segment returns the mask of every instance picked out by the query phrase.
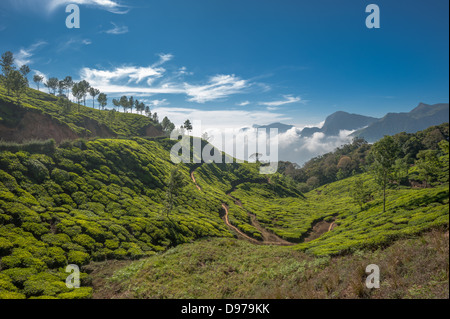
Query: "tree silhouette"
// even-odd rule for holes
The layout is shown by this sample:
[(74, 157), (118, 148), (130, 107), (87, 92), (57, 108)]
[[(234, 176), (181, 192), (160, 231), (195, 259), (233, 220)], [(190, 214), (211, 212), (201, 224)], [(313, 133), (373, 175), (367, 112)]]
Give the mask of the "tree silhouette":
[(189, 119), (185, 121), (184, 124), (184, 128), (189, 132), (191, 132), (193, 129), (192, 125), (190, 120)]
[(59, 81), (57, 78), (53, 77), (49, 79), (48, 79), (46, 83), (44, 85), (49, 89), (49, 93), (53, 95), (56, 95), (56, 90), (58, 89)]
[(107, 95), (103, 93), (100, 93), (97, 100), (98, 100), (99, 106), (99, 110), (101, 106), (102, 110), (103, 109), (106, 107), (107, 103)]
[[(92, 87), (89, 88), (89, 93), (92, 98), (93, 102), (93, 108), (95, 108), (95, 97), (99, 95), (100, 93), (100, 91), (99, 90)], [(99, 106), (99, 111), (100, 109), (100, 104)]]
[(175, 205), (175, 201), (177, 197), (181, 192), (182, 188), (186, 185), (183, 179), (183, 176), (177, 166), (171, 170), (169, 177), (167, 185), (166, 196), (164, 204), (164, 211), (168, 219), (170, 220), (170, 214), (173, 210)]
[(33, 80), (36, 84), (38, 91), (40, 91), (40, 83), (43, 82), (44, 78), (44, 77), (37, 74), (35, 76), (34, 74)]
[(374, 161), (371, 168), (373, 173), (374, 173), (376, 182), (382, 187), (383, 191), (383, 212), (386, 212), (386, 190), (389, 180), (392, 176), (394, 165), (400, 150), (393, 137), (389, 136), (385, 136), (385, 137), (373, 145), (370, 156), (372, 157)]

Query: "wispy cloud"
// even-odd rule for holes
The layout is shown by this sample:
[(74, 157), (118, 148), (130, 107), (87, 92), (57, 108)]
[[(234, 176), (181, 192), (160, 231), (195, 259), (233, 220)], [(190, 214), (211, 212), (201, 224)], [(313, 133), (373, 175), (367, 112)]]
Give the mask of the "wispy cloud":
[(47, 44), (47, 42), (43, 41), (38, 41), (32, 45), (27, 48), (23, 48), (18, 51), (20, 52), (15, 53), (15, 61), (16, 63), (19, 67), (25, 64), (32, 64), (33, 62), (32, 58), (36, 50), (37, 50), (41, 47)]
[(137, 84), (141, 83), (142, 81), (146, 79), (148, 83), (152, 83), (154, 79), (162, 76), (165, 71), (163, 68), (144, 67), (128, 66), (124, 66), (122, 67), (118, 67), (112, 70), (101, 70), (97, 69), (83, 68), (80, 73), (81, 77), (85, 79), (91, 83), (95, 86), (101, 86), (106, 88), (109, 86), (120, 85), (120, 83), (124, 83), (128, 84), (132, 83)]
[(249, 81), (240, 78), (234, 75), (218, 75), (210, 77), (206, 83), (200, 84), (190, 84), (178, 78), (171, 77), (172, 73), (168, 72), (161, 66), (174, 58), (172, 54), (159, 54), (159, 60), (153, 64), (146, 67), (130, 66), (123, 66), (108, 70), (89, 68), (83, 68), (80, 72), (80, 77), (86, 80), (93, 86), (106, 93), (117, 94), (125, 93), (132, 94), (150, 95), (157, 94), (185, 94), (189, 102), (204, 103), (221, 99), (227, 99), (230, 95), (243, 92), (250, 85)]
[(283, 100), (268, 102), (260, 102), (259, 105), (262, 105), (270, 107), (276, 107), (288, 104), (296, 103), (302, 101), (301, 97), (295, 97), (291, 95), (285, 95)]
[(117, 1), (113, 0), (4, 0), (9, 3), (10, 7), (16, 10), (25, 10), (43, 12), (50, 14), (60, 7), (65, 6), (71, 4), (83, 5), (107, 11), (118, 14), (125, 14), (129, 12), (130, 8), (129, 6), (121, 4)]
[(161, 53), (157, 56), (159, 56), (159, 61), (158, 61), (151, 66), (153, 67), (158, 67), (173, 59), (175, 57), (171, 54)]
[(242, 107), (249, 105), (250, 103), (250, 101), (245, 101), (243, 102), (235, 104)]
[(217, 75), (210, 78), (209, 82), (205, 85), (195, 85), (185, 84), (186, 94), (191, 97), (188, 100), (192, 102), (203, 103), (220, 99), (222, 99), (234, 94), (241, 93), (245, 89), (249, 87), (248, 81), (242, 79), (234, 75)]
[(86, 46), (92, 44), (92, 42), (90, 39), (70, 38), (69, 40), (61, 42), (58, 47), (57, 52), (61, 52), (66, 50), (68, 49), (75, 50), (73, 49), (78, 49), (84, 46)]
[(129, 30), (127, 26), (119, 26), (116, 24), (112, 22), (111, 23), (113, 26), (113, 28), (109, 30), (103, 32), (105, 33), (114, 35), (118, 35), (125, 34), (129, 32)]
[(165, 106), (169, 104), (167, 100), (168, 99), (163, 99), (159, 100), (153, 100), (145, 101), (154, 107), (160, 107)]
[(187, 119), (194, 121), (198, 120), (202, 122), (203, 129), (207, 130), (228, 129), (238, 129), (250, 126), (256, 123), (265, 124), (276, 122), (287, 121), (292, 120), (283, 114), (279, 114), (267, 112), (259, 112), (239, 110), (228, 110), (224, 109), (220, 110), (205, 110), (194, 108), (157, 107), (152, 110), (157, 113), (161, 118), (165, 116), (169, 117), (177, 126), (181, 125)]

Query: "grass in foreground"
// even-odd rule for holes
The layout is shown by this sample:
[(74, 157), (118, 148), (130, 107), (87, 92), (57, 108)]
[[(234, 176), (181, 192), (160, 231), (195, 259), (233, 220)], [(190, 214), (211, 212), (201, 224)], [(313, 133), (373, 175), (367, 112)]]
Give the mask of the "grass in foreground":
[[(398, 241), (388, 248), (371, 251), (359, 251), (352, 255), (336, 257), (315, 257), (288, 248), (252, 245), (246, 242), (229, 239), (207, 239), (173, 248), (165, 253), (132, 263), (125, 267), (116, 264), (114, 273), (109, 273), (104, 269), (113, 268), (114, 264), (97, 263), (90, 266), (94, 280), (94, 298), (127, 298), (162, 299), (166, 298), (183, 299), (196, 299), (211, 298), (216, 299), (255, 298), (278, 299), (367, 298), (449, 298), (449, 250), (448, 229), (433, 230), (419, 237)], [(381, 270), (381, 288), (377, 290), (368, 290), (365, 286), (365, 268), (370, 264), (378, 264)], [(111, 278), (98, 281), (99, 276)]]

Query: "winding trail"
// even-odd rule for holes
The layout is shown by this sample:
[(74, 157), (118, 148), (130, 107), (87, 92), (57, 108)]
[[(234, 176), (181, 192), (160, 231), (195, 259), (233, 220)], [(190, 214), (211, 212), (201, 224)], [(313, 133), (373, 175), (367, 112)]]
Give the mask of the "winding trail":
[[(284, 240), (262, 227), (258, 221), (256, 215), (252, 214), (246, 210), (246, 211), (249, 216), (251, 221), (251, 225), (257, 229), (261, 234), (263, 238), (263, 241), (259, 241), (249, 236), (230, 223), (229, 218), (229, 207), (224, 203), (222, 203), (222, 207), (225, 211), (225, 215), (223, 217), (225, 224), (230, 228), (237, 233), (238, 237), (246, 240), (254, 244), (261, 245), (269, 245), (288, 246), (292, 246), (296, 244)], [(240, 201), (232, 196), (231, 194), (236, 187), (232, 187), (234, 188), (226, 194), (233, 199), (235, 203), (242, 208), (245, 209)], [(201, 187), (197, 183), (194, 174), (195, 168), (190, 175), (193, 182), (199, 191), (202, 191)]]
[[(296, 243), (291, 243), (279, 237), (273, 233), (262, 227), (258, 220), (256, 215), (251, 213), (243, 207), (243, 205), (241, 201), (231, 195), (239, 185), (235, 185), (231, 190), (227, 192), (227, 196), (233, 199), (234, 203), (245, 210), (250, 218), (251, 225), (261, 233), (263, 241), (259, 241), (246, 234), (230, 223), (229, 218), (229, 207), (224, 203), (222, 203), (222, 207), (225, 212), (223, 219), (225, 224), (237, 234), (238, 238), (246, 240), (254, 244), (261, 245), (291, 246), (298, 244)], [(323, 221), (313, 226), (310, 231), (308, 237), (304, 239), (304, 243), (318, 238), (322, 235), (333, 230), (337, 226), (335, 222), (332, 222), (327, 228), (323, 227), (329, 223)], [(192, 181), (199, 191), (203, 189), (197, 184), (194, 174), (196, 169), (201, 166), (198, 166), (192, 170), (190, 174)], [(259, 183), (260, 181), (254, 181)]]

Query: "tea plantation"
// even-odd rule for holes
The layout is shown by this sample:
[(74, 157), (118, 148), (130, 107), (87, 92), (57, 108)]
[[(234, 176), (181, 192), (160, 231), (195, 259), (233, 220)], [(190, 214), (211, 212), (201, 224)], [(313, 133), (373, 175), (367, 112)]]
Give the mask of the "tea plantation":
[[(270, 263), (275, 275), (265, 274), (267, 280), (276, 280), (280, 274), (292, 272), (277, 266), (287, 251), (307, 256), (309, 268), (336, 255), (350, 256), (362, 250), (370, 251), (391, 245), (395, 240), (406, 239), (436, 228), (449, 229), (448, 140), (446, 157), (439, 153), (448, 169), (439, 171), (440, 180), (424, 187), (396, 184), (387, 189), (387, 210), (383, 212), (382, 193), (372, 174), (368, 172), (322, 186), (304, 194), (292, 179), (280, 175), (264, 176), (259, 174), (260, 163), (248, 164), (174, 165), (170, 158), (170, 150), (174, 142), (166, 138), (142, 138), (142, 129), (149, 125), (159, 126), (146, 117), (133, 114), (117, 114), (119, 120), (106, 119), (106, 112), (82, 107), (83, 111), (64, 114), (50, 95), (29, 90), (17, 112), (32, 109), (68, 125), (76, 132), (85, 132), (84, 123), (86, 116), (107, 127), (117, 138), (74, 139), (57, 144), (53, 141), (21, 143), (0, 143), (0, 299), (40, 298), (77, 299), (93, 298), (92, 275), (82, 273), (80, 290), (66, 288), (66, 266), (73, 263), (81, 267), (104, 261), (149, 259), (151, 264), (161, 256), (170, 256), (179, 251), (172, 248), (185, 244), (189, 245), (202, 239), (209, 240), (206, 249), (216, 251), (211, 245), (239, 246), (237, 251), (250, 251), (249, 244), (236, 244), (232, 239), (235, 234), (224, 224), (222, 204), (229, 206), (229, 221), (246, 234), (260, 240), (262, 234), (251, 222), (250, 214), (255, 215), (261, 226), (294, 245), (290, 247), (260, 248), (247, 263), (259, 263), (260, 254), (270, 253), (278, 261)], [(181, 175), (179, 194), (174, 200), (174, 208), (168, 214), (166, 208), (170, 176), (176, 166)], [(16, 112), (11, 109), (13, 103), (0, 89), (0, 122), (14, 125)], [(323, 220), (335, 223), (332, 230), (311, 241), (304, 241), (315, 225)], [(362, 185), (369, 195), (363, 206), (356, 203), (353, 194), (356, 185)], [(194, 244), (194, 251), (201, 251), (203, 244)], [(191, 178), (191, 173), (195, 174), (199, 190)], [(411, 167), (410, 178), (416, 175), (415, 167)], [(297, 260), (289, 260), (293, 267), (300, 264)], [(168, 297), (151, 291), (148, 295)], [(187, 296), (177, 291), (173, 296)]]

